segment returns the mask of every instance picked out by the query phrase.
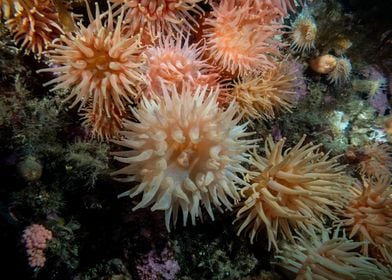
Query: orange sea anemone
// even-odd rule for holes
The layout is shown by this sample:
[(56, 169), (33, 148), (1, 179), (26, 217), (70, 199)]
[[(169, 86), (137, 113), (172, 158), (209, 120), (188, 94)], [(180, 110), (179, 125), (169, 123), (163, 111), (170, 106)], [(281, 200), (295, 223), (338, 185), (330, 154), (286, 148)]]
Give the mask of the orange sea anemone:
[(327, 229), (322, 229), (320, 233), (312, 231), (309, 236), (300, 235), (296, 238), (297, 244), (290, 244), (286, 243), (283, 247), (283, 251), (276, 257), (279, 261), (277, 264), (290, 271), (296, 275), (295, 279), (300, 280), (310, 279), (337, 280), (372, 279), (384, 280), (388, 278), (388, 269), (377, 262), (375, 259), (364, 256), (357, 252), (356, 249), (362, 246), (362, 242), (355, 242), (347, 238), (344, 233), (339, 237), (339, 227), (330, 235)]
[(92, 137), (101, 141), (105, 140), (106, 141), (117, 137), (122, 126), (123, 120), (125, 116), (125, 112), (119, 112), (117, 107), (114, 106), (114, 104), (111, 104), (110, 112), (109, 116), (106, 114), (98, 107), (95, 108), (96, 111), (93, 110), (93, 106), (91, 104), (85, 108), (81, 113), (83, 121), (82, 125), (88, 129)]
[(233, 88), (232, 97), (235, 98), (246, 118), (253, 120), (256, 119), (273, 119), (277, 112), (285, 110), (288, 111), (296, 104), (297, 98), (296, 89), (300, 80), (300, 78), (296, 72), (289, 64), (290, 62), (285, 61), (278, 63), (275, 68), (268, 70), (261, 74), (255, 74), (241, 78), (235, 83)]
[(248, 177), (252, 186), (246, 186), (240, 190), (245, 200), (238, 211), (235, 223), (239, 224), (238, 234), (244, 231), (248, 232), (251, 242), (262, 229), (266, 230), (269, 243), (268, 247), (270, 251), (271, 243), (278, 250), (277, 238), (279, 234), (293, 242), (293, 230), (301, 230), (307, 232), (314, 227), (322, 229), (327, 218), (337, 220), (332, 208), (343, 208), (349, 192), (345, 189), (349, 181), (342, 171), (344, 167), (337, 162), (338, 157), (329, 158), (328, 154), (317, 151), (321, 145), (304, 144), (305, 136), (292, 149), (282, 150), (286, 139), (282, 139), (275, 144), (270, 135), (265, 142), (265, 156), (261, 156), (254, 152), (251, 161), (257, 175)]
[(8, 1), (2, 3), (3, 13), (6, 20), (5, 25), (10, 31), (14, 39), (15, 43), (20, 45), (27, 53), (31, 52), (41, 59), (43, 52), (55, 38), (57, 38), (63, 33), (54, 4), (49, 0), (15, 0), (12, 4)]
[(114, 152), (116, 161), (128, 164), (123, 168), (111, 174), (117, 177), (123, 175), (122, 182), (138, 182), (134, 188), (120, 195), (134, 197), (143, 193), (141, 200), (132, 210), (148, 207), (153, 211), (158, 210), (165, 210), (165, 224), (169, 232), (172, 217), (175, 226), (178, 215), (178, 210), (182, 211), (183, 224), (186, 225), (189, 214), (194, 225), (197, 217), (201, 217), (201, 206), (205, 207), (210, 217), (214, 219), (212, 207), (230, 209), (240, 198), (238, 192), (239, 186), (247, 185), (241, 178), (247, 171), (241, 164), (248, 161), (247, 149), (254, 145), (254, 140), (243, 139), (253, 133), (245, 132), (247, 124), (237, 125), (241, 118), (237, 113), (236, 102), (230, 103), (226, 110), (219, 108), (217, 101), (218, 95), (217, 90), (209, 90), (205, 87), (192, 90), (184, 86), (181, 92), (177, 92), (176, 87), (163, 88), (162, 96), (154, 99), (143, 99), (138, 109), (133, 109), (133, 114), (137, 121), (125, 121), (124, 130), (120, 132), (124, 139), (113, 142), (130, 150)]
[(387, 143), (377, 143), (365, 146), (363, 150), (365, 157), (359, 164), (359, 167), (361, 174), (369, 177), (374, 176), (372, 177), (377, 177), (390, 174), (392, 170), (392, 150), (391, 146)]
[(390, 265), (392, 264), (392, 187), (390, 174), (370, 179), (363, 178), (363, 186), (353, 186), (351, 189), (353, 196), (343, 213), (343, 217), (342, 224), (350, 229), (350, 238), (356, 238), (363, 242), (362, 250), (365, 255), (370, 255)]
[(337, 62), (337, 58), (336, 57), (332, 55), (326, 54), (327, 55), (322, 55), (311, 59), (309, 62), (309, 67), (315, 72), (321, 74), (327, 74), (334, 70), (336, 66)]
[(216, 87), (219, 76), (209, 64), (201, 58), (205, 46), (198, 44), (193, 44), (189, 45), (189, 38), (185, 38), (184, 42), (181, 41), (181, 37), (178, 35), (177, 39), (166, 37), (159, 40), (159, 45), (148, 48), (145, 53), (146, 59), (147, 95), (160, 94), (162, 86), (169, 87), (174, 85), (180, 92), (185, 82), (195, 89), (199, 86), (207, 85)]
[(243, 76), (248, 73), (269, 69), (275, 67), (272, 58), (279, 55), (279, 47), (280, 43), (276, 36), (281, 35), (281, 24), (277, 23), (277, 14), (271, 6), (265, 5), (263, 9), (254, 9), (250, 1), (245, 1), (243, 5), (236, 5), (236, 0), (229, 0), (227, 1), (221, 1), (219, 5), (214, 5), (210, 17), (205, 20), (205, 35), (208, 51), (211, 59), (224, 70), (228, 71), (233, 75), (238, 75)]
[(292, 28), (290, 36), (292, 41), (291, 47), (294, 51), (299, 52), (307, 52), (315, 47), (315, 42), (317, 34), (317, 26), (315, 22), (308, 9), (304, 9), (300, 15), (296, 19), (292, 25)]
[(145, 31), (154, 38), (164, 35), (171, 36), (176, 33), (181, 35), (187, 30), (195, 30), (194, 26), (199, 25), (193, 15), (200, 15), (204, 13), (202, 9), (198, 4), (204, 0), (151, 0), (147, 1), (141, 0), (110, 0), (110, 2), (115, 3), (114, 8), (115, 8), (121, 5), (126, 9), (126, 12), (124, 20), (133, 35), (140, 32), (144, 33)]
[[(71, 108), (80, 102), (80, 108), (85, 107), (88, 102), (92, 102), (92, 110), (101, 114), (106, 114), (108, 118), (114, 113), (112, 108), (116, 108), (117, 112), (125, 112), (125, 103), (131, 103), (133, 98), (139, 94), (136, 90), (136, 85), (142, 81), (141, 67), (143, 63), (142, 52), (139, 36), (126, 36), (122, 34), (123, 12), (119, 17), (115, 25), (111, 8), (104, 15), (100, 13), (97, 4), (95, 19), (88, 8), (90, 24), (85, 28), (81, 23), (76, 33), (68, 33), (52, 45), (53, 50), (49, 51), (49, 56), (55, 67), (41, 70), (39, 72), (52, 72), (59, 76), (43, 85), (57, 84), (52, 90), (72, 88), (71, 92), (65, 101), (74, 99)], [(106, 23), (101, 22), (107, 17)]]

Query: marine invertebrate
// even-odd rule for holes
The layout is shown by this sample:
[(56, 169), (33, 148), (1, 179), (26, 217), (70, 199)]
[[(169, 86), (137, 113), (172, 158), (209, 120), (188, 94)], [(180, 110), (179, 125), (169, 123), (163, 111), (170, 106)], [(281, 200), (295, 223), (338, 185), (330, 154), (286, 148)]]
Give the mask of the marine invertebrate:
[(147, 32), (153, 39), (161, 34), (172, 36), (177, 32), (180, 35), (187, 30), (195, 30), (193, 25), (197, 26), (198, 24), (192, 14), (200, 15), (204, 13), (199, 4), (202, 0), (152, 0), (148, 1), (138, 0), (109, 0), (116, 5), (112, 6), (115, 8), (121, 5), (126, 9), (126, 13), (124, 19), (132, 34), (136, 34), (140, 32)]
[(327, 80), (331, 83), (335, 85), (339, 85), (349, 80), (351, 73), (352, 68), (350, 60), (344, 57), (341, 57), (336, 60), (336, 66), (327, 75)]
[(365, 146), (363, 149), (364, 157), (359, 163), (359, 167), (361, 174), (370, 177), (377, 177), (390, 174), (392, 169), (392, 149), (388, 143), (373, 143), (375, 144)]
[[(57, 77), (44, 84), (44, 86), (55, 85), (51, 90), (72, 88), (71, 92), (65, 101), (74, 99), (71, 108), (80, 103), (79, 109), (86, 106), (91, 101), (93, 113), (106, 114), (108, 118), (125, 111), (124, 101), (130, 103), (138, 94), (135, 88), (142, 79), (140, 66), (143, 64), (142, 49), (139, 36), (129, 36), (122, 34), (123, 10), (115, 24), (113, 18), (112, 10), (110, 8), (105, 15), (101, 14), (97, 3), (95, 19), (88, 7), (88, 16), (91, 23), (85, 28), (81, 23), (75, 33), (68, 33), (60, 38), (60, 40), (52, 45), (53, 50), (48, 51), (52, 63), (59, 66), (39, 70), (39, 72), (49, 72), (57, 74)], [(107, 22), (102, 23), (105, 17)]]
[(347, 238), (344, 232), (340, 237), (339, 234), (339, 227), (330, 235), (327, 229), (322, 229), (320, 235), (318, 232), (312, 231), (309, 236), (304, 237), (302, 234), (295, 238), (298, 244), (285, 244), (282, 252), (276, 258), (280, 261), (276, 264), (280, 265), (296, 274), (296, 280), (307, 279), (332, 279), (336, 280), (373, 279), (386, 279), (388, 272), (387, 268), (379, 264), (375, 259), (364, 256), (354, 250), (362, 246), (362, 242), (355, 242)]
[(350, 230), (349, 238), (358, 238), (362, 243), (362, 252), (366, 255), (370, 255), (390, 265), (392, 264), (392, 201), (391, 178), (389, 173), (381, 176), (368, 179), (362, 177), (363, 185), (359, 185), (351, 187), (352, 197), (347, 206), (342, 213), (342, 225), (346, 227)]
[(52, 232), (41, 225), (37, 224), (33, 224), (25, 229), (22, 237), (22, 241), (25, 245), (30, 267), (43, 267), (46, 260), (45, 256), (44, 251), (47, 245), (47, 242), (52, 239)]
[(265, 5), (263, 9), (254, 9), (250, 1), (246, 1), (241, 5), (236, 5), (236, 0), (229, 0), (227, 1), (221, 1), (219, 5), (213, 5), (213, 10), (210, 17), (205, 20), (206, 27), (204, 36), (206, 37), (207, 50), (211, 59), (224, 70), (228, 71), (233, 75), (237, 75), (242, 76), (248, 73), (263, 70), (269, 69), (274, 67), (271, 57), (279, 56), (279, 52), (278, 48), (280, 43), (275, 37), (281, 34), (281, 25), (276, 20), (279, 16), (270, 5)]
[(256, 74), (244, 77), (235, 82), (232, 94), (232, 97), (235, 98), (245, 116), (250, 119), (270, 119), (274, 118), (277, 112), (285, 110), (288, 111), (295, 106), (297, 98), (296, 90), (300, 82), (300, 79), (297, 74), (296, 69), (290, 68), (290, 62), (284, 61), (285, 62), (278, 63), (276, 67), (266, 71), (261, 74)]
[(170, 230), (171, 216), (175, 225), (180, 208), (182, 211), (183, 225), (185, 225), (189, 214), (194, 225), (197, 217), (201, 215), (201, 204), (205, 207), (210, 217), (214, 219), (212, 207), (231, 209), (233, 204), (240, 200), (236, 184), (247, 185), (239, 176), (247, 171), (241, 164), (248, 159), (247, 149), (253, 145), (254, 141), (241, 138), (251, 135), (245, 131), (247, 124), (237, 125), (242, 116), (236, 116), (237, 108), (235, 102), (230, 103), (226, 110), (220, 109), (217, 102), (218, 94), (217, 89), (207, 91), (207, 87), (199, 87), (194, 90), (184, 86), (179, 93), (175, 87), (163, 88), (162, 97), (155, 99), (143, 99), (139, 109), (134, 109), (133, 113), (137, 121), (124, 121), (124, 130), (119, 133), (125, 138), (113, 142), (124, 147), (133, 149), (129, 151), (112, 152), (116, 160), (128, 164), (123, 168), (112, 173), (113, 176), (124, 175), (123, 181), (128, 182), (135, 181), (139, 183), (136, 187), (120, 195), (134, 197), (143, 193), (142, 200), (132, 209), (135, 210), (150, 206), (152, 211), (164, 209), (166, 229)]
[(59, 37), (63, 33), (55, 7), (51, 0), (16, 0), (11, 4), (7, 0), (3, 5), (3, 9), (6, 20), (5, 25), (10, 31), (16, 44), (19, 44), (28, 53), (32, 52), (39, 58), (41, 58), (43, 52), (55, 38)]
[(327, 74), (331, 72), (335, 68), (337, 63), (337, 59), (336, 57), (332, 55), (326, 54), (327, 55), (323, 55), (310, 59), (309, 63), (309, 67), (315, 72), (321, 74)]
[(292, 41), (291, 47), (294, 51), (299, 52), (307, 52), (315, 47), (315, 42), (317, 34), (317, 27), (316, 23), (314, 19), (311, 15), (308, 9), (305, 8), (292, 24), (292, 28), (291, 30), (290, 37)]
[(90, 103), (81, 113), (83, 121), (82, 125), (88, 129), (92, 137), (97, 139), (101, 141), (105, 140), (106, 141), (113, 138), (117, 137), (122, 125), (123, 120), (126, 114), (124, 111), (120, 111), (114, 104), (111, 104), (110, 115), (105, 114), (99, 107), (95, 107), (95, 112), (92, 105)]
[(150, 47), (145, 51), (146, 59), (146, 70), (147, 94), (151, 95), (160, 93), (162, 86), (170, 87), (174, 85), (179, 92), (182, 88), (184, 83), (188, 83), (191, 87), (195, 88), (206, 85), (213, 86), (217, 85), (217, 81), (219, 77), (218, 73), (214, 73), (214, 68), (201, 58), (205, 46), (198, 44), (190, 44), (188, 36), (182, 43), (180, 35), (175, 39), (170, 37), (166, 37), (159, 40), (159, 45)]
[(265, 156), (261, 156), (254, 152), (251, 161), (257, 175), (251, 176), (249, 180), (252, 186), (246, 186), (241, 189), (241, 195), (246, 199), (238, 210), (235, 222), (239, 224), (238, 234), (244, 231), (248, 232), (251, 242), (261, 230), (266, 229), (269, 242), (268, 248), (270, 249), (272, 244), (278, 250), (277, 236), (281, 234), (287, 239), (293, 240), (292, 230), (302, 230), (307, 232), (313, 227), (322, 228), (326, 217), (333, 219), (337, 219), (331, 208), (342, 208), (349, 192), (345, 188), (349, 181), (342, 171), (344, 167), (337, 162), (338, 157), (329, 158), (329, 155), (318, 151), (321, 145), (304, 144), (305, 136), (291, 149), (283, 150), (285, 138), (275, 143), (270, 135), (265, 142)]

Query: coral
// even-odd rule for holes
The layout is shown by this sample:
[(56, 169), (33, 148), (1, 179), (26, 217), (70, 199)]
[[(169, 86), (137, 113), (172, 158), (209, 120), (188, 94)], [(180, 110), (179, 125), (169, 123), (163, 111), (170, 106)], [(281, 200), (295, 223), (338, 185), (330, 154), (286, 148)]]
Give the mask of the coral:
[(176, 276), (180, 270), (178, 263), (173, 257), (172, 253), (166, 248), (165, 248), (159, 253), (152, 249), (148, 254), (145, 259), (141, 260), (141, 262), (136, 266), (139, 276), (141, 280), (173, 280), (177, 279)]
[(33, 224), (25, 229), (22, 237), (22, 241), (25, 245), (29, 261), (29, 265), (34, 268), (35, 267), (43, 267), (46, 260), (45, 256), (44, 251), (47, 246), (47, 242), (52, 239), (52, 232), (48, 230), (43, 226), (38, 224)]
[(302, 82), (300, 76), (303, 73), (298, 73), (296, 68), (292, 68), (289, 61), (284, 61), (276, 65), (275, 68), (268, 70), (261, 74), (255, 74), (238, 79), (234, 84), (232, 95), (239, 105), (245, 117), (252, 120), (257, 119), (271, 119), (275, 118), (277, 112), (282, 111), (290, 111), (290, 109), (294, 107), (298, 98), (296, 91), (303, 85), (299, 84)]
[[(101, 120), (100, 116), (105, 114), (109, 117), (117, 113), (125, 111), (124, 101), (130, 103), (138, 94), (135, 87), (142, 80), (140, 67), (143, 63), (141, 52), (140, 40), (138, 36), (127, 36), (122, 33), (122, 27), (123, 10), (115, 25), (111, 8), (104, 14), (100, 14), (97, 3), (95, 19), (88, 8), (90, 24), (85, 28), (81, 23), (75, 33), (68, 33), (61, 37), (60, 41), (52, 45), (53, 50), (49, 51), (49, 56), (55, 67), (42, 69), (38, 72), (46, 72), (55, 73), (59, 76), (44, 84), (44, 86), (56, 84), (52, 90), (71, 88), (71, 92), (65, 101), (74, 99), (71, 108), (80, 102), (80, 109), (91, 102), (93, 112), (98, 112), (97, 121)], [(103, 23), (103, 18), (106, 18), (106, 23)]]
[(278, 249), (277, 239), (278, 235), (283, 235), (285, 239), (293, 240), (292, 230), (301, 230), (308, 232), (312, 227), (323, 228), (326, 217), (334, 220), (338, 219), (331, 208), (343, 208), (348, 195), (346, 188), (349, 179), (342, 173), (343, 167), (337, 161), (338, 157), (329, 158), (329, 155), (318, 151), (321, 145), (304, 144), (305, 136), (291, 149), (283, 150), (284, 138), (275, 144), (270, 135), (265, 142), (265, 156), (261, 156), (254, 152), (251, 161), (256, 173), (248, 176), (252, 187), (246, 186), (240, 190), (245, 200), (238, 209), (235, 222), (239, 224), (238, 235), (244, 231), (248, 232), (251, 242), (261, 230), (266, 229), (269, 242), (268, 249), (270, 250), (272, 244)]
[(342, 213), (342, 224), (350, 230), (350, 238), (354, 237), (360, 240), (362, 245), (362, 252), (366, 255), (370, 255), (390, 265), (392, 264), (392, 198), (391, 181), (390, 174), (380, 176), (369, 179), (363, 178), (363, 185), (356, 185), (351, 188), (352, 197), (349, 203)]
[(180, 35), (176, 39), (169, 37), (159, 40), (159, 45), (148, 48), (145, 53), (146, 57), (146, 61), (147, 93), (149, 95), (160, 94), (162, 86), (169, 87), (174, 85), (179, 92), (185, 83), (189, 83), (194, 88), (206, 85), (212, 86), (217, 84), (218, 74), (213, 72), (213, 67), (209, 65), (206, 61), (201, 58), (205, 47), (199, 44), (190, 44), (188, 36), (182, 44)]
[(352, 67), (350, 60), (344, 57), (340, 57), (342, 58), (337, 58), (336, 63), (336, 65), (332, 71), (327, 74), (327, 80), (332, 84), (336, 85), (340, 85), (343, 83), (348, 81), (350, 77), (351, 73)]
[(315, 47), (315, 42), (317, 34), (317, 26), (314, 19), (311, 15), (309, 9), (304, 9), (301, 13), (292, 24), (292, 29), (290, 35), (291, 41), (292, 39), (291, 48), (296, 52), (307, 52)]
[(237, 75), (242, 76), (251, 72), (273, 68), (272, 57), (279, 56), (279, 45), (281, 44), (276, 38), (282, 34), (281, 29), (282, 25), (277, 22), (280, 17), (275, 11), (273, 7), (269, 5), (264, 5), (262, 9), (256, 9), (250, 1), (246, 1), (241, 5), (236, 5), (236, 0), (229, 0), (227, 1), (221, 1), (219, 5), (213, 5), (213, 10), (210, 17), (206, 18), (205, 23), (207, 27), (204, 34), (210, 58), (224, 70), (228, 71), (232, 75)]
[(388, 278), (388, 270), (373, 259), (362, 255), (355, 251), (358, 248), (363, 244), (360, 242), (355, 242), (347, 238), (345, 235), (339, 236), (339, 228), (337, 228), (331, 237), (327, 229), (322, 229), (321, 233), (312, 232), (310, 236), (304, 237), (302, 234), (295, 238), (298, 244), (285, 244), (283, 252), (277, 256), (278, 264), (291, 271), (296, 275), (295, 279), (299, 280), (306, 279), (324, 279), (343, 280), (366, 279), (377, 279), (382, 280)]
[(138, 0), (110, 0), (110, 2), (115, 3), (114, 7), (121, 5), (126, 8), (125, 21), (132, 34), (136, 34), (140, 32), (147, 32), (153, 39), (162, 35), (173, 35), (177, 32), (179, 34), (191, 30), (195, 30), (193, 25), (199, 25), (193, 15), (193, 14), (200, 15), (204, 13), (198, 4), (204, 0), (152, 0), (148, 1)]
[[(58, 37), (63, 33), (62, 28), (59, 22), (58, 14), (51, 0), (17, 0), (8, 6), (7, 12), (3, 14), (7, 18), (5, 24), (13, 36), (16, 43), (26, 50), (26, 54), (32, 52), (40, 59), (43, 53), (43, 52), (50, 44), (52, 40)], [(3, 5), (4, 10), (4, 6), (10, 1), (6, 1)]]
[(217, 102), (218, 91), (200, 87), (194, 90), (184, 87), (180, 93), (174, 87), (163, 88), (162, 97), (153, 100), (143, 99), (139, 109), (133, 109), (133, 115), (137, 121), (125, 121), (124, 126), (124, 131), (119, 132), (125, 137), (121, 140), (112, 142), (132, 150), (113, 152), (116, 160), (128, 164), (124, 168), (112, 173), (113, 176), (124, 175), (123, 181), (128, 182), (136, 181), (140, 184), (119, 196), (135, 197), (143, 192), (143, 199), (132, 209), (135, 210), (150, 206), (152, 211), (164, 209), (166, 226), (170, 231), (170, 222), (173, 215), (173, 223), (176, 224), (179, 208), (182, 209), (183, 224), (185, 225), (190, 214), (193, 225), (201, 214), (201, 204), (206, 208), (210, 218), (215, 219), (211, 206), (215, 205), (221, 211), (223, 203), (224, 208), (231, 209), (233, 204), (239, 200), (236, 184), (241, 185), (247, 185), (239, 176), (247, 171), (240, 163), (247, 161), (247, 149), (252, 146), (254, 140), (246, 140), (242, 138), (252, 134), (245, 132), (247, 124), (237, 125), (242, 116), (236, 116), (237, 106), (233, 101), (226, 110), (220, 109)]

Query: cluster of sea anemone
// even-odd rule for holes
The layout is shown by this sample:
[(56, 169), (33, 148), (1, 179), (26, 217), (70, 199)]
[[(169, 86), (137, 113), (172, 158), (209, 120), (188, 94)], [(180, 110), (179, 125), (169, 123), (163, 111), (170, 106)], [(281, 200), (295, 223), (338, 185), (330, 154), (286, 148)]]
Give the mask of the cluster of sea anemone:
[[(232, 0), (212, 1), (191, 0), (109, 1), (107, 10), (102, 12), (97, 2), (94, 16), (87, 3), (88, 23), (81, 21), (67, 29), (61, 20), (65, 5), (61, 1), (41, 0), (2, 1), (2, 15), (16, 42), (46, 60), (50, 66), (38, 72), (53, 75), (44, 85), (53, 86), (51, 91), (63, 90), (69, 92), (65, 102), (72, 100), (71, 108), (78, 105), (83, 124), (97, 140), (110, 141), (124, 150), (111, 153), (121, 168), (111, 174), (118, 180), (129, 184), (130, 190), (118, 196), (141, 197), (133, 210), (144, 208), (163, 211), (167, 231), (176, 226), (179, 216), (185, 227), (189, 217), (193, 225), (202, 217), (205, 210), (213, 221), (216, 211), (235, 210), (238, 235), (246, 233), (253, 244), (262, 233), (268, 237), (268, 250), (285, 251), (279, 258), (301, 279), (325, 279), (326, 274), (337, 272), (335, 279), (354, 279), (355, 275), (382, 275), (384, 268), (376, 260), (392, 264), (390, 196), (390, 174), (371, 174), (377, 178), (366, 178), (361, 190), (351, 184), (353, 180), (346, 174), (339, 156), (332, 156), (319, 145), (312, 145), (304, 135), (292, 148), (285, 147), (290, 140), (283, 138), (275, 142), (271, 136), (266, 136), (264, 148), (259, 148), (260, 140), (248, 124), (255, 119), (268, 123), (283, 111), (291, 112), (299, 100), (299, 89), (304, 80), (302, 72), (292, 67), (293, 55), (282, 55), (283, 51), (306, 55), (316, 49), (317, 26), (307, 7), (297, 18), (288, 32), (282, 19), (298, 9), (293, 0)], [(308, 60), (311, 69), (320, 74), (326, 74), (330, 83), (340, 85), (350, 78), (351, 64), (347, 57), (321, 54)], [(349, 237), (339, 237), (340, 227), (330, 239), (325, 228), (338, 224), (350, 231)], [(202, 5), (209, 5), (210, 12), (206, 13)], [(284, 238), (290, 245), (279, 243)], [(291, 49), (284, 40), (291, 40)]]

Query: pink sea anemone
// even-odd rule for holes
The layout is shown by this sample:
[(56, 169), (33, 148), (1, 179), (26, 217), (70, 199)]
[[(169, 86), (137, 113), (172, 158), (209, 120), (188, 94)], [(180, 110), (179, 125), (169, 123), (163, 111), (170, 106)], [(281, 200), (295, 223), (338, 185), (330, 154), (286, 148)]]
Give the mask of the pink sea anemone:
[(193, 88), (206, 85), (212, 86), (216, 86), (219, 75), (206, 61), (201, 58), (204, 51), (204, 46), (200, 44), (189, 44), (189, 38), (185, 38), (183, 43), (179, 35), (176, 39), (169, 37), (161, 39), (158, 46), (152, 46), (145, 51), (146, 61), (147, 95), (159, 94), (162, 90), (162, 86), (168, 87), (175, 86), (179, 92), (186, 82)]
[(205, 87), (192, 90), (184, 86), (179, 93), (175, 87), (163, 87), (162, 96), (151, 99), (143, 99), (138, 109), (132, 109), (136, 121), (124, 121), (124, 130), (119, 133), (124, 138), (112, 142), (131, 150), (113, 152), (117, 161), (128, 165), (111, 174), (124, 182), (137, 182), (137, 185), (130, 190), (120, 195), (133, 197), (143, 194), (141, 201), (132, 210), (148, 207), (153, 211), (158, 210), (165, 210), (165, 224), (169, 231), (172, 217), (175, 226), (178, 216), (178, 211), (182, 210), (183, 225), (186, 225), (189, 214), (194, 225), (197, 218), (201, 216), (201, 205), (205, 208), (212, 219), (214, 219), (212, 205), (220, 210), (224, 208), (229, 209), (239, 200), (238, 187), (247, 184), (241, 178), (247, 171), (241, 164), (248, 161), (247, 149), (253, 146), (254, 140), (243, 139), (253, 133), (245, 132), (247, 124), (237, 125), (241, 118), (237, 113), (237, 107), (235, 102), (230, 103), (226, 110), (219, 108), (217, 101), (218, 95), (217, 90), (209, 90)]
[(238, 75), (242, 76), (248, 73), (273, 68), (272, 57), (279, 55), (279, 41), (275, 38), (281, 34), (281, 24), (276, 22), (280, 17), (272, 6), (265, 5), (263, 9), (256, 9), (250, 1), (246, 1), (241, 5), (237, 5), (235, 0), (230, 0), (226, 1), (221, 1), (219, 5), (213, 5), (213, 10), (210, 16), (205, 21), (206, 28), (205, 32), (205, 36), (207, 43), (207, 48), (210, 54), (210, 58), (223, 69), (231, 73), (231, 75)]

